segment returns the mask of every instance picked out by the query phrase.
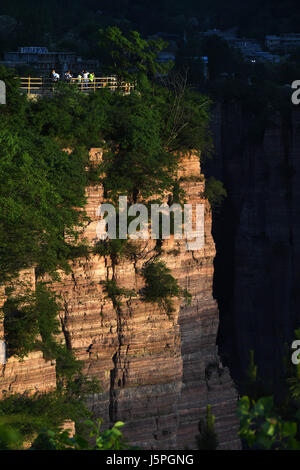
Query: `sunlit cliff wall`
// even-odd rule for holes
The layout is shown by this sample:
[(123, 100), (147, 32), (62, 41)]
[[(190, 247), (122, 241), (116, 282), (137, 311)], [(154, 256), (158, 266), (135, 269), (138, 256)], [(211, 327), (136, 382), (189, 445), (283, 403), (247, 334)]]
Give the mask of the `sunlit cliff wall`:
[[(195, 448), (195, 437), (198, 433), (198, 422), (205, 414), (207, 405), (211, 403), (221, 448), (238, 448), (236, 409), (237, 395), (227, 369), (222, 366), (216, 349), (216, 338), (218, 326), (218, 307), (212, 295), (213, 265), (215, 247), (211, 232), (211, 212), (208, 202), (204, 197), (205, 181), (200, 172), (199, 158), (192, 154), (181, 161), (179, 176), (189, 204), (205, 203), (205, 246), (197, 251), (187, 251), (185, 240), (164, 240), (162, 259), (183, 288), (187, 288), (193, 297), (190, 305), (179, 299), (174, 300), (175, 312), (170, 317), (155, 304), (144, 303), (139, 295), (123, 302), (120, 312), (115, 309), (112, 302), (106, 295), (100, 282), (111, 277), (113, 268), (110, 258), (91, 255), (89, 259), (78, 259), (72, 263), (70, 275), (62, 274), (62, 281), (52, 286), (63, 299), (61, 318), (68, 343), (80, 360), (84, 361), (86, 374), (99, 378), (102, 388), (102, 393), (89, 397), (89, 406), (95, 416), (104, 418), (107, 425), (121, 419), (126, 423), (125, 434), (132, 444), (148, 449), (185, 448)], [(2, 368), (1, 389), (5, 388), (11, 392), (27, 389), (38, 389), (42, 391), (55, 385), (54, 363), (47, 363), (38, 355), (33, 355), (22, 363), (9, 359), (8, 364)], [(122, 259), (115, 268), (115, 277), (118, 285), (139, 292), (143, 285), (139, 271), (145, 263), (156, 256), (155, 241), (138, 241), (139, 251), (136, 260)], [(82, 235), (92, 247), (97, 241), (96, 229), (98, 221), (97, 209), (103, 200), (103, 188), (98, 185), (87, 188), (87, 212), (90, 222)], [(90, 159), (96, 163), (101, 160), (102, 155), (100, 149), (92, 149)], [(40, 368), (38, 378), (35, 372), (36, 366)]]

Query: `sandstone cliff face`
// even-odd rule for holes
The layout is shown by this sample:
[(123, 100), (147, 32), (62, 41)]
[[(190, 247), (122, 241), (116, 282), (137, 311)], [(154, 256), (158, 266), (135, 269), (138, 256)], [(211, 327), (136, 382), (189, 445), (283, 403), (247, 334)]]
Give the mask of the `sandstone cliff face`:
[[(120, 309), (115, 308), (111, 299), (105, 293), (101, 281), (111, 278), (113, 269), (118, 285), (139, 292), (143, 285), (139, 271), (147, 261), (156, 256), (154, 241), (138, 241), (138, 253), (134, 259), (123, 259), (114, 267), (110, 258), (91, 255), (88, 260), (78, 259), (72, 263), (72, 274), (62, 275), (62, 280), (52, 287), (62, 296), (64, 308), (60, 315), (66, 339), (80, 360), (84, 361), (86, 374), (99, 378), (102, 388), (102, 393), (89, 397), (89, 406), (96, 417), (102, 417), (108, 425), (120, 419), (126, 423), (125, 433), (132, 444), (148, 449), (195, 448), (195, 438), (199, 419), (205, 415), (206, 405), (211, 403), (221, 448), (239, 448), (237, 433), (238, 428), (235, 416), (237, 396), (227, 369), (223, 367), (217, 354), (216, 339), (218, 324), (218, 307), (212, 296), (213, 268), (215, 248), (211, 233), (211, 211), (208, 203), (204, 198), (204, 178), (200, 174), (199, 160), (195, 155), (183, 159), (179, 175), (189, 203), (205, 203), (205, 247), (197, 251), (186, 251), (186, 240), (164, 240), (161, 259), (171, 270), (174, 277), (178, 279), (182, 288), (187, 288), (193, 296), (192, 303), (187, 306), (183, 300), (174, 300), (175, 312), (170, 317), (155, 304), (146, 303), (137, 295), (123, 301)], [(92, 246), (97, 240), (96, 229), (98, 221), (97, 209), (103, 201), (103, 191), (101, 185), (87, 188), (87, 213), (91, 221), (82, 235)], [(101, 151), (95, 148), (91, 153), (91, 159), (96, 162), (101, 159)], [(41, 375), (50, 383), (45, 367), (41, 363)], [(8, 382), (13, 382), (5, 367), (3, 378)], [(34, 376), (26, 381), (28, 387), (30, 380), (34, 383)]]
[(238, 379), (248, 365), (250, 349), (254, 349), (259, 371), (266, 383), (271, 380), (280, 384), (282, 368), (283, 342), (290, 344), (294, 336), (293, 330), (300, 325), (299, 268), (300, 238), (300, 214), (299, 210), (300, 194), (300, 136), (299, 132), (300, 114), (298, 108), (294, 108), (290, 124), (275, 115), (273, 124), (268, 126), (260, 143), (252, 143), (248, 137), (250, 125), (249, 116), (237, 105), (223, 106), (215, 108), (214, 130), (216, 146), (216, 155), (213, 161), (213, 173), (224, 181), (228, 194), (228, 199), (223, 217), (215, 227), (218, 255), (216, 261), (216, 294), (220, 304), (221, 322), (220, 347), (223, 355), (228, 357), (228, 362)]
[[(55, 361), (45, 361), (42, 352), (37, 351), (30, 354), (21, 361), (15, 357), (11, 357), (6, 360), (5, 347), (0, 362), (0, 399), (9, 394), (29, 392), (29, 393), (42, 392), (47, 392), (56, 388), (56, 365)], [(20, 285), (15, 291), (21, 290), (24, 285), (28, 288), (35, 289), (35, 280), (34, 269), (30, 269), (20, 273), (19, 280)], [(4, 286), (0, 290), (0, 307), (2, 307), (6, 299)], [(0, 341), (4, 344), (4, 331), (3, 327), (2, 316), (0, 316)]]

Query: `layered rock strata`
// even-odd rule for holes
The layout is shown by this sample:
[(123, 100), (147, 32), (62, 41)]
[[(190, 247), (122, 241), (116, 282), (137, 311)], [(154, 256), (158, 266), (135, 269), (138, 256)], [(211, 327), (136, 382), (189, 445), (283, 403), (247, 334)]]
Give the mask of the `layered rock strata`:
[[(119, 420), (126, 422), (125, 433), (131, 444), (148, 449), (195, 448), (195, 437), (198, 432), (198, 422), (205, 414), (207, 405), (211, 403), (221, 448), (239, 448), (237, 420), (235, 416), (237, 396), (227, 369), (222, 368), (216, 349), (216, 338), (218, 326), (218, 307), (212, 295), (213, 267), (215, 248), (211, 233), (211, 210), (204, 196), (205, 183), (200, 171), (199, 157), (191, 155), (182, 159), (179, 176), (188, 204), (205, 204), (205, 246), (197, 251), (186, 250), (186, 240), (164, 240), (160, 260), (165, 262), (180, 285), (192, 294), (192, 302), (188, 306), (183, 299), (174, 299), (174, 313), (169, 316), (156, 304), (143, 302), (140, 292), (144, 284), (140, 272), (146, 262), (157, 257), (154, 240), (134, 241), (135, 253), (121, 259), (115, 266), (108, 256), (91, 255), (88, 259), (77, 259), (72, 263), (70, 275), (62, 274), (62, 281), (52, 286), (63, 299), (61, 321), (69, 345), (75, 352), (77, 357), (84, 362), (86, 374), (99, 378), (102, 388), (101, 393), (91, 396), (88, 403), (95, 416), (103, 418), (107, 425)], [(92, 247), (97, 241), (98, 208), (103, 201), (103, 188), (98, 185), (87, 188), (87, 203), (86, 210), (90, 220), (82, 235)], [(107, 295), (102, 282), (113, 277), (119, 287), (136, 291), (133, 295), (122, 299), (122, 305), (117, 307)], [(91, 160), (98, 163), (102, 156), (100, 149), (92, 149)], [(6, 370), (3, 377), (8, 380)]]

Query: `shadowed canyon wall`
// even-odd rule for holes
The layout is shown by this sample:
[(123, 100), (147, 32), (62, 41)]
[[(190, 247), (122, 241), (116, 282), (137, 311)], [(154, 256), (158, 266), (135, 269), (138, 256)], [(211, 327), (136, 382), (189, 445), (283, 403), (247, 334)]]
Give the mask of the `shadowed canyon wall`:
[[(208, 201), (204, 197), (205, 182), (200, 170), (199, 158), (191, 155), (182, 160), (179, 174), (188, 204), (205, 203), (205, 246), (197, 251), (187, 251), (185, 240), (164, 240), (160, 259), (166, 263), (182, 288), (187, 288), (192, 295), (192, 302), (188, 306), (181, 298), (174, 301), (175, 311), (170, 317), (155, 304), (146, 303), (137, 295), (123, 299), (121, 307), (117, 309), (105, 293), (101, 281), (111, 279), (113, 272), (118, 286), (140, 292), (144, 284), (139, 273), (146, 262), (156, 258), (155, 241), (137, 241), (138, 250), (132, 258), (124, 258), (115, 267), (109, 257), (91, 255), (89, 259), (77, 259), (72, 263), (70, 276), (62, 273), (62, 280), (52, 286), (63, 299), (63, 309), (60, 316), (65, 338), (80, 360), (84, 361), (86, 374), (99, 378), (103, 391), (89, 398), (89, 406), (96, 417), (102, 417), (107, 425), (119, 420), (126, 422), (124, 433), (132, 444), (148, 449), (195, 448), (195, 437), (198, 433), (198, 422), (205, 414), (207, 405), (211, 403), (221, 448), (239, 448), (237, 420), (235, 416), (237, 395), (227, 368), (223, 367), (218, 356), (216, 341), (218, 326), (218, 308), (212, 294), (213, 282), (215, 247), (211, 232), (211, 212)], [(9, 392), (52, 389), (55, 385), (55, 363), (45, 362), (40, 353), (34, 353), (20, 363), (11, 357), (2, 368), (1, 389)], [(87, 188), (87, 214), (91, 220), (82, 234), (92, 247), (97, 242), (96, 229), (99, 220), (97, 209), (103, 201), (103, 188), (98, 185)], [(100, 149), (92, 149), (90, 159), (96, 163), (102, 158)]]
[(229, 194), (223, 210), (214, 222), (213, 232), (217, 247), (214, 291), (220, 307), (220, 328), (218, 344), (225, 364), (229, 366), (236, 379), (240, 380), (249, 363), (249, 350), (254, 349), (259, 375), (263, 378), (266, 385), (271, 384), (280, 386), (285, 342), (290, 346), (294, 336), (294, 329), (300, 325), (300, 298), (299, 294), (300, 270), (299, 266), (300, 246), (300, 112), (295, 106), (289, 119), (282, 119), (279, 114), (272, 117), (272, 123), (268, 124), (260, 140), (252, 138), (251, 129), (256, 117), (251, 117), (237, 104), (214, 106), (213, 130), (216, 154), (208, 167), (208, 173), (220, 178), (224, 183)]

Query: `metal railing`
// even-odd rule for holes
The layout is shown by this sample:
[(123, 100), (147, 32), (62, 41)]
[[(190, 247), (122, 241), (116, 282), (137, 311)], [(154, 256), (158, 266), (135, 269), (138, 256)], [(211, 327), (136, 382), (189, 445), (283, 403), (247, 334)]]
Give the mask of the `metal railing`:
[(74, 78), (70, 80), (65, 80), (53, 81), (41, 77), (37, 78), (32, 77), (20, 77), (21, 89), (28, 95), (40, 95), (50, 93), (54, 91), (57, 84), (62, 82), (75, 87), (83, 92), (95, 92), (96, 90), (105, 88), (114, 91), (120, 88), (125, 94), (129, 94), (134, 89), (134, 85), (130, 83), (123, 83), (119, 85), (116, 78), (112, 76), (106, 77), (96, 77), (92, 79)]

